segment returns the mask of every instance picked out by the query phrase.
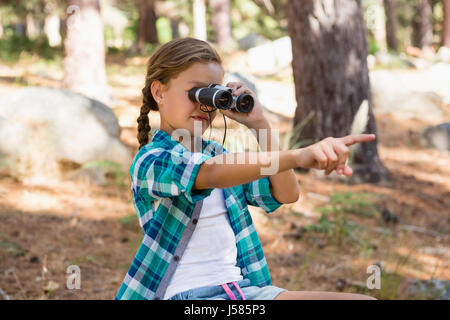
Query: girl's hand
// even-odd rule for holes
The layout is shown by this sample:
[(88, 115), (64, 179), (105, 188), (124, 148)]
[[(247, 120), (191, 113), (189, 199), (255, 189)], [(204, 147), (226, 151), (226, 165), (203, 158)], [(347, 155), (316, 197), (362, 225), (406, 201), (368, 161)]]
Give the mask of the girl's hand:
[(343, 174), (347, 176), (352, 175), (353, 171), (351, 168), (346, 165), (347, 159), (349, 154), (349, 150), (348, 146), (362, 142), (368, 142), (373, 140), (377, 137), (373, 134), (358, 134), (354, 135), (350, 135), (339, 138), (329, 137), (305, 148), (297, 149), (299, 151), (296, 155), (297, 163), (299, 167), (325, 170), (325, 174), (329, 175), (332, 171), (336, 169), (336, 173), (339, 175)]
[(249, 128), (255, 128), (267, 121), (263, 114), (262, 108), (257, 98), (255, 93), (245, 86), (245, 84), (241, 82), (229, 82), (226, 86), (233, 89), (232, 96), (238, 96), (244, 93), (246, 93), (252, 96), (254, 100), (254, 106), (251, 112), (247, 113), (243, 113), (235, 111), (230, 109), (226, 110), (219, 109), (220, 112), (226, 116), (236, 121), (245, 125)]

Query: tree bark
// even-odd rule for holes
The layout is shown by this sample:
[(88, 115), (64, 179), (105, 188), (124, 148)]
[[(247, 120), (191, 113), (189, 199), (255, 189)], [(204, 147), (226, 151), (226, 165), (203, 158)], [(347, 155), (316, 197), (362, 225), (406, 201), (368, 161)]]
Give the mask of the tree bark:
[(4, 38), (3, 37), (4, 32), (3, 31), (3, 26), (1, 18), (2, 19), (1, 15), (0, 14), (0, 39)]
[(394, 51), (398, 51), (397, 27), (397, 23), (395, 10), (393, 6), (392, 0), (384, 0), (384, 6), (386, 18), (386, 36), (387, 44), (388, 48)]
[(52, 15), (47, 15), (45, 19), (44, 30), (48, 40), (51, 47), (55, 47), (60, 45), (61, 43), (60, 26), (60, 18), (59, 16), (55, 14), (50, 14)]
[(231, 28), (230, 9), (230, 0), (209, 0), (209, 3), (212, 8), (211, 24), (216, 36), (215, 42), (222, 51), (226, 52), (230, 52), (233, 48), (233, 41)]
[[(338, 0), (334, 1), (320, 0), (308, 0), (302, 1), (288, 0), (286, 8), (289, 23), (288, 28), (292, 43), (293, 59), (292, 63), (297, 101), (298, 105), (295, 114), (294, 123), (295, 127), (313, 111), (315, 116), (303, 128), (300, 136), (294, 142), (309, 140), (308, 145), (319, 141), (329, 136), (340, 137), (350, 134), (351, 126), (357, 111), (364, 100), (369, 101), (368, 121), (363, 133), (376, 133), (376, 124), (371, 105), (371, 96), (367, 62), (368, 53), (361, 1), (349, 0)], [(389, 179), (387, 170), (379, 159), (376, 140), (370, 142), (355, 145), (352, 167), (354, 172), (350, 179), (351, 183), (364, 182), (378, 182)]]
[(67, 2), (66, 37), (64, 43), (65, 51), (64, 66), (65, 74), (63, 82), (64, 87), (73, 91), (80, 93), (108, 104), (110, 102), (109, 89), (107, 84), (105, 66), (105, 51), (103, 26), (100, 14), (100, 6), (98, 0), (68, 0)]
[(416, 9), (416, 13), (415, 17), (413, 21), (413, 44), (417, 47), (424, 49), (430, 48), (432, 44), (433, 37), (432, 14), (432, 8), (431, 4), (429, 0), (417, 0)]
[(205, 0), (193, 0), (193, 9), (194, 37), (201, 40), (207, 40), (206, 18), (206, 13)]
[(138, 23), (138, 37), (137, 46), (139, 51), (142, 51), (145, 47), (145, 43), (155, 44), (159, 43), (156, 26), (156, 21), (157, 17), (155, 11), (155, 0), (136, 0), (136, 4), (138, 9), (139, 14)]
[(178, 19), (172, 17), (171, 19), (170, 17), (170, 21), (172, 33), (172, 39), (175, 39), (180, 37), (179, 28), (179, 23)]
[(450, 48), (450, 0), (443, 0), (443, 6), (444, 16), (443, 23), (442, 42), (442, 46), (444, 46)]

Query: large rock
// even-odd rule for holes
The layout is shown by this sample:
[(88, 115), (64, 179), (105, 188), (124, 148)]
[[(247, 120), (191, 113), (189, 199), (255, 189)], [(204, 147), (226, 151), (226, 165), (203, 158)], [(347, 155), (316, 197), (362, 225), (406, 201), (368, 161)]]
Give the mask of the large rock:
[(431, 126), (424, 129), (421, 134), (420, 139), (421, 145), (426, 148), (433, 148), (444, 151), (450, 151), (450, 122), (446, 122), (441, 124), (437, 126)]
[(291, 41), (289, 37), (283, 37), (278, 39), (271, 42), (266, 43), (248, 50), (248, 58), (247, 63), (248, 65), (254, 73), (275, 73), (279, 69), (290, 65), (292, 61), (292, 54)]
[(258, 34), (254, 33), (250, 33), (244, 37), (237, 40), (238, 45), (240, 49), (244, 50), (248, 50), (257, 46), (265, 44), (271, 42), (268, 39)]
[(416, 71), (412, 72), (398, 72), (383, 70), (370, 72), (370, 78), (374, 109), (375, 112), (381, 114), (388, 113), (400, 118), (416, 118), (427, 122), (438, 123), (444, 121), (444, 115), (442, 110), (445, 104), (445, 100), (443, 94), (438, 86), (431, 88), (427, 82), (425, 74)]
[(107, 160), (119, 163), (124, 171), (128, 171), (132, 158), (130, 153), (124, 144), (119, 139), (121, 130), (116, 117), (110, 108), (100, 102), (66, 90), (35, 87), (27, 87), (16, 91), (0, 98), (0, 154), (7, 157), (20, 155), (20, 149), (33, 141), (33, 134), (46, 128), (46, 143), (53, 147), (46, 150), (53, 150), (55, 158), (69, 160), (81, 164), (95, 160)]

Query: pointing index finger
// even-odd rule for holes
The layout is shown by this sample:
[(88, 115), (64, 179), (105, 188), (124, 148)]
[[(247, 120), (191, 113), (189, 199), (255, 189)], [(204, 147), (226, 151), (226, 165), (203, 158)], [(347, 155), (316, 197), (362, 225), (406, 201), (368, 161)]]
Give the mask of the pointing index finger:
[(349, 135), (341, 138), (343, 143), (348, 146), (352, 145), (356, 143), (364, 142), (368, 142), (373, 140), (376, 138), (375, 134), (356, 134), (352, 135)]

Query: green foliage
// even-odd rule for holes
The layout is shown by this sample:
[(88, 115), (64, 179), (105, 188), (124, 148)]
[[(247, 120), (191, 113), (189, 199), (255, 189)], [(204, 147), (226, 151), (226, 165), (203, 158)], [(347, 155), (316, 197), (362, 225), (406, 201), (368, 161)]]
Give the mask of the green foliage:
[(375, 55), (380, 49), (379, 45), (375, 39), (373, 35), (369, 34), (368, 37), (368, 53), (371, 55)]
[(101, 168), (105, 169), (106, 173), (106, 177), (111, 178), (113, 181), (115, 183), (121, 187), (126, 188), (128, 185), (124, 181), (127, 175), (122, 169), (120, 164), (116, 162), (107, 160), (95, 160), (84, 163), (81, 167), (81, 169), (94, 168)]
[(172, 40), (172, 32), (170, 19), (166, 17), (161, 17), (157, 19), (156, 24), (157, 32), (160, 43), (164, 43), (168, 42)]
[[(378, 211), (374, 204), (372, 203), (373, 199), (367, 199), (378, 195), (367, 193), (357, 193), (345, 192), (343, 193), (333, 193), (331, 197), (329, 206), (321, 207), (317, 207), (316, 210), (322, 214), (319, 220), (315, 223), (307, 225), (305, 229), (310, 232), (315, 232), (327, 234), (332, 243), (338, 246), (341, 246), (349, 240), (356, 242), (358, 244), (364, 245), (364, 242), (360, 240), (355, 236), (355, 232), (361, 230), (362, 227), (347, 220), (347, 214), (352, 214), (364, 217), (373, 217)], [(332, 215), (333, 219), (328, 217)]]
[(136, 17), (131, 20), (130, 21), (129, 25), (125, 28), (122, 36), (123, 36), (124, 41), (131, 41), (133, 44), (136, 40), (137, 42), (138, 24), (138, 18)]
[(333, 222), (329, 220), (326, 213), (322, 213), (321, 217), (319, 219), (316, 223), (310, 224), (305, 226), (305, 230), (310, 232), (314, 232), (325, 233), (329, 235), (331, 235), (333, 231)]
[(364, 192), (360, 193), (345, 192), (343, 193), (332, 193), (330, 201), (331, 207), (321, 207), (317, 208), (318, 211), (323, 212), (329, 213), (333, 212), (344, 212), (361, 216), (368, 217), (372, 217), (376, 216), (379, 212), (375, 205), (370, 201), (374, 197), (378, 197), (377, 194), (368, 193)]
[(50, 60), (54, 59), (61, 54), (62, 48), (60, 47), (50, 47), (47, 37), (44, 35), (39, 37), (35, 39), (30, 39), (27, 37), (21, 36), (14, 33), (8, 32), (6, 37), (0, 39), (0, 60), (7, 62), (13, 62), (18, 60), (25, 55), (26, 56), (30, 56), (34, 54), (39, 56), (46, 60)]
[(285, 0), (276, 0), (270, 1), (274, 7), (274, 12), (268, 12), (264, 5), (264, 1), (242, 0), (231, 1), (231, 20), (233, 37), (239, 39), (251, 33), (259, 34), (271, 40), (273, 40), (285, 36), (287, 33), (287, 18), (284, 13)]

